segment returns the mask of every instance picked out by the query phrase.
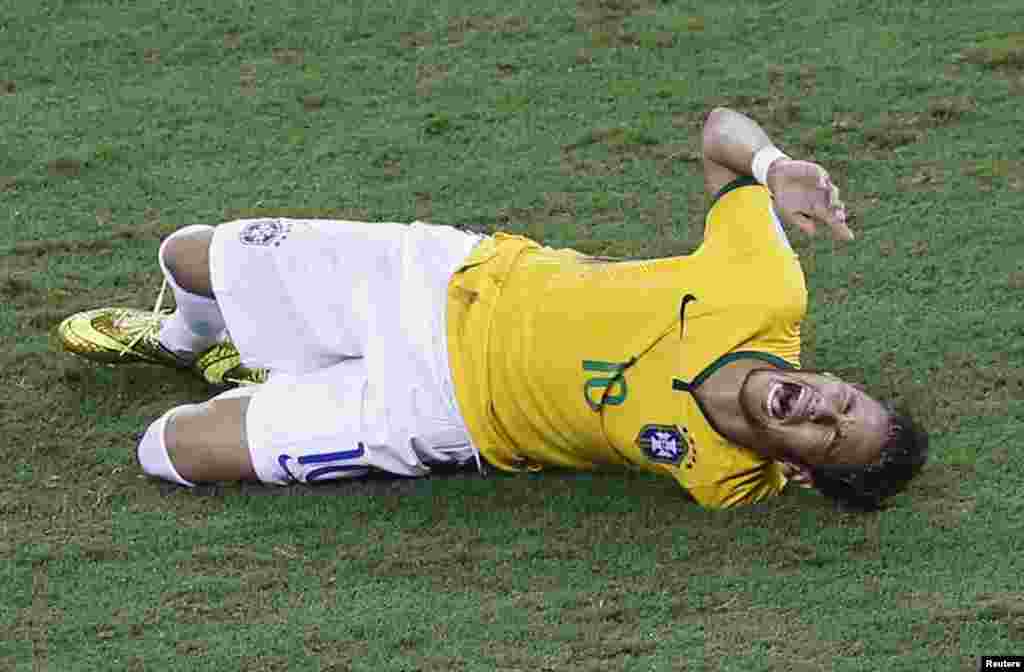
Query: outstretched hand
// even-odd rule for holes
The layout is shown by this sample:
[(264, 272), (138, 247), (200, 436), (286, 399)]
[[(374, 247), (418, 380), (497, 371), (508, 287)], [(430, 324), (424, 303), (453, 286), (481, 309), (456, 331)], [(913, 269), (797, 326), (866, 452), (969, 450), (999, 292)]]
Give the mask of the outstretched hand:
[(845, 205), (839, 198), (839, 189), (832, 182), (826, 170), (817, 163), (780, 158), (771, 165), (767, 175), (767, 185), (774, 197), (776, 211), (783, 223), (788, 226), (796, 226), (807, 234), (815, 235), (818, 224), (826, 224), (831, 230), (834, 239), (847, 241), (854, 240), (854, 235), (847, 225)]

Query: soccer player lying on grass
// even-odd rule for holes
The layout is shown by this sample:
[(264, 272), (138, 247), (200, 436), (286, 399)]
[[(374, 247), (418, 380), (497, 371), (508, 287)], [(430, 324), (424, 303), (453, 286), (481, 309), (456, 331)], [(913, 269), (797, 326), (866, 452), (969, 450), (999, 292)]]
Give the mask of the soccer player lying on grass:
[(144, 472), (177, 483), (247, 480), (284, 484), (357, 476), (375, 470), (417, 477), (439, 464), (487, 463), (504, 470), (635, 468), (670, 475), (705, 507), (724, 507), (762, 500), (780, 492), (790, 479), (861, 509), (874, 509), (913, 478), (927, 458), (927, 437), (912, 421), (853, 385), (826, 374), (799, 370), (800, 324), (806, 309), (805, 277), (780, 223), (811, 233), (824, 224), (838, 240), (853, 240), (838, 191), (821, 165), (783, 156), (755, 121), (724, 108), (709, 115), (703, 134), (705, 182), (715, 201), (708, 214), (703, 245), (689, 256), (617, 263), (501, 233), (485, 237), (442, 226), (312, 220), (262, 219), (183, 228), (162, 242), (158, 260), (178, 306), (173, 313), (107, 307), (69, 317), (58, 329), (67, 350), (105, 363), (149, 362), (193, 369), (212, 383), (250, 382), (201, 404), (174, 407), (148, 427), (137, 449)]

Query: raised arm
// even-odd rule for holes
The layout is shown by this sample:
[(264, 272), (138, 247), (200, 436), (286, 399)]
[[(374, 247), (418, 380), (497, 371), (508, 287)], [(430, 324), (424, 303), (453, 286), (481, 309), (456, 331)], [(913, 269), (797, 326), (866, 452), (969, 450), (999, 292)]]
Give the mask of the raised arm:
[(752, 119), (731, 109), (719, 107), (711, 111), (703, 130), (702, 148), (705, 183), (709, 195), (713, 197), (726, 185), (740, 177), (754, 176), (767, 186), (774, 196), (774, 208), (785, 225), (797, 227), (810, 234), (816, 233), (816, 223), (825, 223), (830, 227), (834, 238), (841, 240), (853, 240), (853, 235), (847, 226), (845, 207), (839, 197), (839, 190), (832, 182), (826, 170), (816, 163), (791, 159), (778, 151), (765, 131)]
[(705, 183), (709, 197), (713, 197), (726, 185), (742, 176), (750, 176), (753, 158), (757, 151), (772, 144), (770, 138), (756, 122), (743, 114), (724, 107), (719, 107), (712, 110), (704, 124), (702, 144)]

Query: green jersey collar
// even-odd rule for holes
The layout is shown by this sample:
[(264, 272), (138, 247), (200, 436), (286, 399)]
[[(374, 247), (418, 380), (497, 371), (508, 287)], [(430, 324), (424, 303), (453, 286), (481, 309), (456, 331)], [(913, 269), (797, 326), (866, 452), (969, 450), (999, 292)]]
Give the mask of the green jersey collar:
[(673, 390), (686, 392), (690, 394), (704, 418), (713, 431), (721, 436), (725, 436), (715, 423), (710, 414), (704, 406), (695, 392), (706, 379), (727, 364), (742, 359), (755, 359), (763, 361), (783, 370), (793, 370), (797, 368), (784, 359), (769, 353), (757, 351), (734, 351), (720, 357), (698, 374), (690, 383), (677, 378), (673, 378)]

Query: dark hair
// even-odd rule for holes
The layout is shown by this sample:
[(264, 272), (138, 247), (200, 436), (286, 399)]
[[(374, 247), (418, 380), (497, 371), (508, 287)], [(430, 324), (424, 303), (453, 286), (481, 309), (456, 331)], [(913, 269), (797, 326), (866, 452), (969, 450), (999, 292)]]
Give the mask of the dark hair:
[(884, 499), (903, 490), (909, 481), (920, 472), (928, 457), (929, 435), (904, 411), (891, 410), (888, 437), (880, 450), (880, 459), (873, 464), (861, 466), (837, 465), (816, 466), (811, 468), (814, 487), (826, 496), (851, 508), (861, 511), (875, 511), (881, 508)]

